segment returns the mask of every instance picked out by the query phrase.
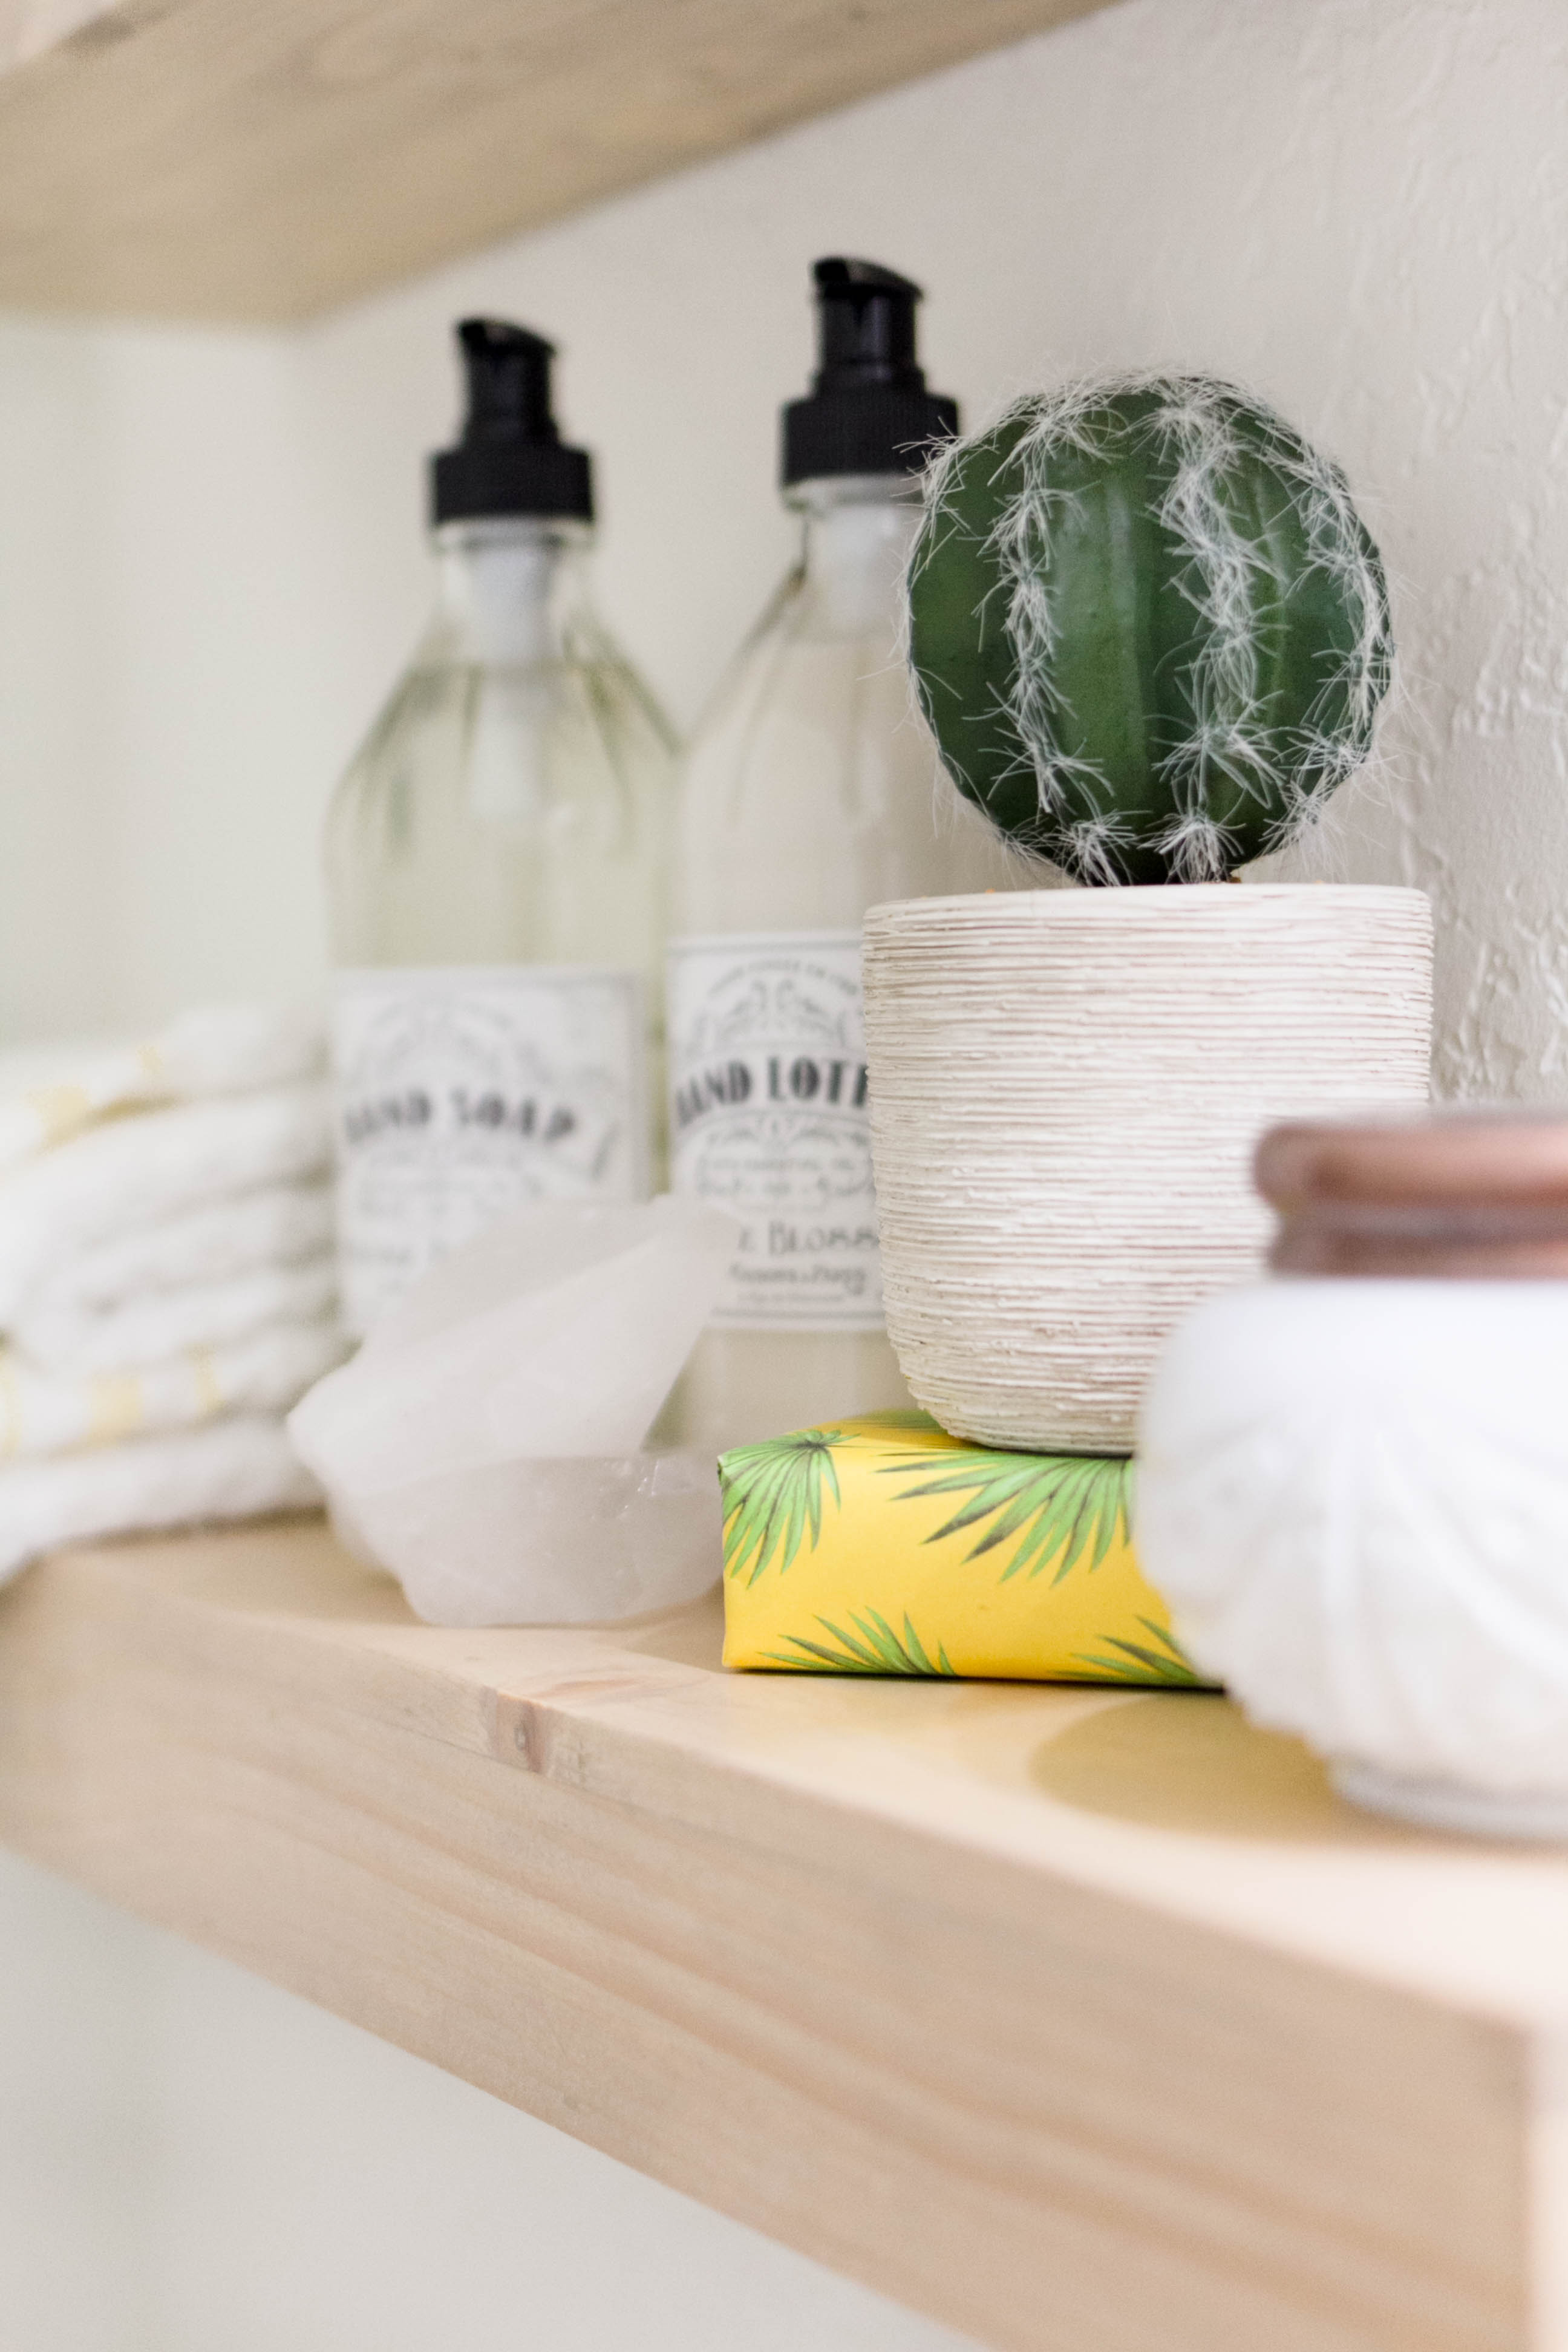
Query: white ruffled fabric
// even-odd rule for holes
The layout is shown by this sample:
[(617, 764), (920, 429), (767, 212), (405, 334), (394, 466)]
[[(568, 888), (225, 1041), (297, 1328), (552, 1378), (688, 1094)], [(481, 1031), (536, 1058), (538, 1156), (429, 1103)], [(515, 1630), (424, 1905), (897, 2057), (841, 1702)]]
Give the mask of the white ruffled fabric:
[(139, 1045), (35, 1050), (0, 1057), (0, 1173), (76, 1136), (106, 1115), (132, 1107), (261, 1090), (321, 1077), (325, 1067), (325, 1040), (320, 1021), (308, 1011), (227, 1006), (196, 1009), (180, 1016), (156, 1038)]
[(286, 1412), (315, 1381), (345, 1360), (349, 1344), (334, 1317), (323, 1316), (310, 1321), (274, 1323), (226, 1344), (192, 1348), (134, 1370), (56, 1372), (38, 1369), (15, 1349), (0, 1352), (0, 1461), (107, 1445), (132, 1436), (189, 1428), (229, 1412)]
[(336, 1296), (335, 1270), (331, 1255), (323, 1252), (299, 1265), (264, 1265), (218, 1282), (200, 1282), (126, 1297), (116, 1306), (100, 1311), (60, 1306), (42, 1314), (25, 1308), (13, 1321), (16, 1350), (33, 1364), (50, 1373), (87, 1375), (138, 1372), (178, 1355), (231, 1345), (263, 1328), (311, 1323), (333, 1311)]
[(316, 1507), (321, 1491), (294, 1452), (282, 1422), (275, 1416), (242, 1415), (171, 1435), (143, 1437), (90, 1451), (20, 1464), (0, 1474), (0, 1582), (41, 1553), (61, 1545), (132, 1530), (154, 1530)]
[(325, 1183), (331, 1157), (328, 1090), (324, 1085), (295, 1085), (228, 1098), (155, 1108), (136, 1116), (114, 1116), (65, 1143), (40, 1152), (0, 1182), (0, 1327), (11, 1329), (30, 1289), (45, 1284), (89, 1250), (263, 1187), (314, 1180)]
[(321, 1024), (300, 1014), (239, 1006), (187, 1013), (146, 1047), (81, 1050), (0, 1067), (0, 1578), (54, 1544), (91, 1535), (300, 1506), (319, 1494), (288, 1442), (280, 1416), (349, 1350), (337, 1318), (330, 1190), (331, 1134)]
[(195, 1284), (218, 1283), (267, 1267), (325, 1259), (332, 1248), (333, 1226), (330, 1189), (319, 1180), (264, 1186), (170, 1218), (153, 1221), (85, 1250), (26, 1289), (16, 1321), (16, 1333), (35, 1350), (49, 1347), (44, 1333), (122, 1307), (146, 1294), (164, 1294)]

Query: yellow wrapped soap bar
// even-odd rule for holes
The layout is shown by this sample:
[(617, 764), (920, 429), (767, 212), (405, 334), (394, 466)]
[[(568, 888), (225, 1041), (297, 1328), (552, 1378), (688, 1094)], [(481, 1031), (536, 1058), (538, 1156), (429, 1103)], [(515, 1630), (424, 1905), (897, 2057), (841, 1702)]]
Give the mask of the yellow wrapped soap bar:
[(1192, 1685), (1198, 1680), (1175, 1639), (1163, 1604), (1141, 1575), (1129, 1537), (1130, 1461), (991, 1451), (952, 1438), (924, 1414), (891, 1412), (846, 1420), (729, 1452), (719, 1462), (724, 1519), (725, 1665), (734, 1668)]

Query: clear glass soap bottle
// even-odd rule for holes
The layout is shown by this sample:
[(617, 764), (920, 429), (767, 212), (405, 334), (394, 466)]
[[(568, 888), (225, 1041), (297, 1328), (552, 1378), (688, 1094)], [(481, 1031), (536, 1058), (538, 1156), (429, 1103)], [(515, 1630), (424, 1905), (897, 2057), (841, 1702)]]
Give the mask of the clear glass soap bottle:
[(673, 736), (653, 698), (594, 613), (583, 568), (594, 513), (588, 454), (562, 444), (550, 405), (551, 344), (510, 323), (468, 319), (458, 327), (468, 404), (461, 441), (431, 465), (437, 608), (424, 640), (339, 786), (328, 820), (327, 860), (336, 982), (333, 1037), (339, 1153), (339, 1245), (345, 1319), (361, 1336), (431, 1263), (506, 1211), (532, 1200), (644, 1198), (655, 1174), (662, 1087), (659, 983), (673, 786)]
[(745, 1229), (726, 1291), (673, 1400), (664, 1425), (679, 1441), (716, 1451), (838, 1416), (910, 1403), (884, 1330), (868, 1129), (860, 984), (860, 925), (867, 907), (889, 899), (1017, 885), (1019, 867), (951, 783), (912, 701), (901, 652), (901, 577), (920, 514), (919, 474), (933, 439), (957, 431), (957, 404), (928, 391), (915, 355), (915, 285), (872, 263), (831, 258), (816, 264), (821, 360), (811, 395), (784, 411), (784, 498), (802, 519), (802, 554), (742, 652), (689, 748), (678, 807), (668, 992), (672, 1183), (735, 1211)]

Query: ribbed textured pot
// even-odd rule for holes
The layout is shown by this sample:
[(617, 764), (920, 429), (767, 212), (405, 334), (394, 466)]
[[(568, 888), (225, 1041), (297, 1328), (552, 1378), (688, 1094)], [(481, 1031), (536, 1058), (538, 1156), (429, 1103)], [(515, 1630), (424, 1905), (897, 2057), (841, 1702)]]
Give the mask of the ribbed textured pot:
[(1295, 1117), (1426, 1101), (1429, 1087), (1432, 924), (1426, 896), (1402, 887), (1225, 885), (1062, 891), (901, 901), (871, 909), (865, 929), (866, 1013), (875, 1164), (889, 1334), (915, 1399), (955, 1435), (1034, 1451), (1131, 1452), (1142, 1391), (1162, 1341), (1194, 1304), (1261, 1271), (1272, 1217), (1250, 1189), (1250, 1152), (1265, 1127)]

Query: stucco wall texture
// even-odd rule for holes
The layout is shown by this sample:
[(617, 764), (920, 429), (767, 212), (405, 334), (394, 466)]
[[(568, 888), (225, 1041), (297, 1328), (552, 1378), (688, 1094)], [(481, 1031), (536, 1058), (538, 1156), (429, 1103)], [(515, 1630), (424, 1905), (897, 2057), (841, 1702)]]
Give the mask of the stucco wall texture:
[(1345, 0), (1304, 9), (1215, 7), (1206, 12), (1213, 34), (1226, 16), (1242, 38), (1225, 48), (1237, 113), (1259, 86), (1252, 59), (1267, 51), (1279, 180), (1257, 155), (1234, 190), (1246, 282), (1262, 288), (1281, 267), (1319, 328), (1320, 348), (1270, 386), (1349, 467), (1391, 567), (1399, 650), (1399, 692), (1371, 770), (1348, 791), (1325, 835), (1292, 870), (1419, 884), (1433, 896), (1438, 936), (1437, 1081), (1442, 1092), (1471, 1097), (1562, 1098), (1568, 1087), (1568, 149), (1560, 133), (1568, 98), (1568, 12), (1543, 3), (1373, 8)]
[(1258, 389), (1342, 459), (1386, 553), (1395, 594), (1402, 690), (1377, 761), (1293, 872), (1415, 882), (1433, 893), (1439, 924), (1439, 1085), (1449, 1093), (1538, 1097), (1568, 1090), (1568, 21), (1562, 0), (1132, 0), (1060, 32), (826, 121), (424, 284), (306, 337), (314, 418), (327, 432), (371, 406), (370, 373), (434, 388), (433, 424), (446, 414), (445, 322), (462, 300), (516, 306), (560, 331), (573, 417), (604, 447), (613, 513), (608, 583), (625, 628), (686, 713), (779, 559), (771, 478), (773, 404), (795, 389), (805, 363), (804, 267), (814, 251), (860, 248), (910, 268), (929, 289), (923, 324), (934, 380), (961, 393), (975, 423), (1017, 391), (1100, 365), (1163, 364), (1209, 369)]
[(0, 1036), (147, 1018), (194, 996), (309, 985), (323, 961), (316, 836), (331, 779), (418, 629), (428, 589), (418, 514), (423, 453), (448, 436), (456, 402), (448, 324), (469, 308), (519, 315), (559, 339), (563, 415), (597, 453), (605, 519), (601, 585), (613, 618), (681, 719), (690, 719), (789, 552), (773, 480), (776, 404), (802, 387), (810, 352), (805, 268), (818, 252), (868, 252), (921, 278), (931, 376), (979, 423), (1016, 392), (1104, 364), (1202, 367), (1257, 388), (1342, 459), (1387, 555), (1394, 587), (1403, 689), (1376, 763), (1292, 872), (1416, 881), (1434, 893), (1439, 922), (1439, 1082), (1447, 1092), (1542, 1097), (1568, 1090), (1568, 11), (1560, 0), (1129, 0), (1055, 33), (791, 132), (287, 335), (234, 336), (13, 323), (0, 327)]

